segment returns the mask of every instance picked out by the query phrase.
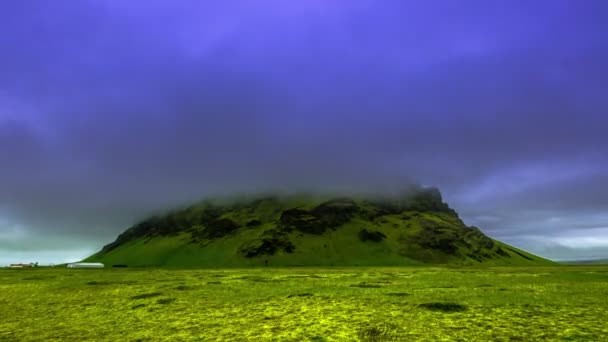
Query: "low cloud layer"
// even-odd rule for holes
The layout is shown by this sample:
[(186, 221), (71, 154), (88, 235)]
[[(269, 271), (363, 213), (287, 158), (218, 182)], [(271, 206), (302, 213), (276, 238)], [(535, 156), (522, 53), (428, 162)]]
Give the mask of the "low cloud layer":
[(274, 190), (363, 190), (390, 191), (412, 181), (440, 187), (447, 201), (460, 212), (467, 223), (477, 225), (492, 236), (553, 258), (608, 257), (608, 181), (607, 132), (608, 46), (603, 32), (608, 32), (607, 4), (602, 1), (469, 1), (447, 4), (443, 1), (404, 4), (400, 1), (311, 1), (297, 3), (274, 0), (257, 2), (229, 1), (214, 5), (193, 1), (148, 1), (146, 6), (129, 2), (80, 1), (76, 2), (24, 1), (4, 5), (0, 15), (0, 47), (0, 200), (0, 263), (53, 252), (53, 261), (82, 256), (103, 246), (129, 225), (153, 211), (174, 207), (209, 195)]

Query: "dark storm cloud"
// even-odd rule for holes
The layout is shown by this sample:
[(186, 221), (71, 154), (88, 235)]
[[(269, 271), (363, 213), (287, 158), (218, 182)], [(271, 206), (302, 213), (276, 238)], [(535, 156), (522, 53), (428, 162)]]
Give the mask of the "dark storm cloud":
[(412, 181), (439, 186), (468, 223), (477, 224), (492, 235), (522, 246), (540, 237), (564, 237), (555, 244), (571, 243), (576, 230), (593, 237), (587, 226), (608, 227), (606, 170), (608, 90), (607, 7), (603, 1), (495, 1), (429, 2), (317, 1), (298, 3), (279, 1), (229, 1), (214, 5), (194, 1), (166, 2), (44, 1), (26, 1), (2, 5), (0, 13), (0, 160), (2, 167), (0, 182), (0, 231), (6, 239), (0, 250), (24, 250), (23, 241), (60, 235), (67, 250), (79, 244), (94, 249), (109, 240), (135, 220), (155, 210), (173, 207), (208, 195), (273, 189), (360, 190), (390, 191)]

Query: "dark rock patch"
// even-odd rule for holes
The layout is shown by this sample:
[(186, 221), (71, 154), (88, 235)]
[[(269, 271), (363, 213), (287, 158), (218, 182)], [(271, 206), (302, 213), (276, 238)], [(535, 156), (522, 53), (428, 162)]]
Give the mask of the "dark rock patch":
[(132, 281), (90, 281), (84, 284), (87, 284), (85, 285), (99, 286), (118, 285), (132, 285), (137, 283), (139, 282), (134, 280)]
[(380, 288), (383, 286), (374, 284), (367, 284), (369, 283), (361, 282), (363, 283), (355, 284), (351, 284), (350, 287), (367, 288)]
[(505, 251), (500, 247), (498, 247), (496, 251), (497, 254), (501, 256), (508, 257), (509, 257), (510, 259), (511, 255)]
[[(376, 217), (380, 216), (400, 214), (405, 211), (428, 212), (440, 212), (449, 214), (457, 217), (457, 213), (452, 209), (443, 201), (442, 196), (438, 189), (434, 188), (418, 188), (416, 189), (412, 189), (404, 196), (397, 198), (377, 198), (366, 202), (368, 203), (376, 208), (375, 213)], [(413, 216), (417, 216), (416, 212)], [(403, 214), (407, 217), (409, 215)]]
[(399, 297), (406, 297), (411, 295), (411, 294), (403, 292), (398, 292), (396, 293), (389, 293), (385, 294), (388, 296)]
[(416, 191), (401, 202), (401, 211), (440, 212), (448, 213), (457, 217), (457, 213), (444, 202), (440, 192), (437, 188), (432, 187), (428, 188), (423, 188)]
[(238, 223), (230, 219), (226, 218), (222, 218), (211, 222), (205, 225), (205, 229), (203, 231), (204, 237), (212, 239), (222, 237), (227, 235), (237, 230), (239, 227)]
[(148, 293), (137, 295), (131, 297), (132, 300), (146, 299), (160, 296), (163, 294), (159, 292), (151, 292), (153, 293)]
[(257, 227), (262, 225), (262, 222), (260, 220), (255, 219), (248, 221), (246, 224), (246, 226), (250, 228)]
[(180, 291), (186, 291), (193, 290), (194, 288), (189, 286), (181, 285), (176, 287), (173, 289)]
[(420, 304), (417, 306), (424, 308), (428, 310), (441, 312), (448, 313), (461, 312), (467, 310), (467, 306), (456, 303), (450, 302), (433, 302)]
[(479, 262), (481, 262), (484, 260), (481, 257), (475, 254), (468, 253), (467, 256), (470, 258), (475, 260)]
[(365, 241), (380, 242), (386, 238), (385, 234), (379, 231), (370, 231), (366, 229), (362, 229), (358, 234), (359, 240), (365, 242)]
[(322, 203), (309, 211), (304, 209), (294, 208), (283, 211), (280, 218), (280, 223), (283, 229), (289, 232), (295, 230), (305, 233), (319, 235), (323, 234), (329, 229), (340, 226), (348, 222), (360, 211), (358, 206), (353, 200), (346, 198), (338, 198)]
[(284, 230), (288, 232), (290, 231), (297, 230), (304, 233), (319, 235), (323, 234), (328, 228), (320, 219), (308, 211), (306, 210), (294, 208), (283, 211), (280, 218), (280, 222)]
[(310, 293), (301, 293), (299, 294), (291, 294), (287, 296), (287, 298), (302, 297), (310, 297), (314, 295)]
[(350, 221), (354, 215), (359, 212), (359, 208), (353, 200), (348, 198), (338, 198), (323, 203), (312, 209), (310, 213), (321, 221), (322, 224), (328, 227), (338, 227)]
[(281, 250), (287, 253), (292, 253), (296, 248), (286, 235), (282, 235), (276, 234), (275, 236), (265, 237), (247, 242), (239, 248), (239, 252), (243, 257), (251, 258), (263, 255), (274, 255), (277, 251)]
[(424, 249), (432, 249), (441, 251), (446, 254), (451, 255), (456, 255), (458, 250), (457, 243), (462, 240), (459, 236), (459, 232), (450, 227), (440, 225), (434, 221), (423, 219), (419, 219), (422, 229), (420, 233), (411, 237), (411, 240), (420, 246)]
[(104, 281), (90, 281), (86, 283), (86, 285), (99, 286), (111, 285), (113, 284), (112, 282)]
[(32, 276), (34, 277), (30, 277), (22, 278), (22, 280), (42, 280), (58, 278), (55, 276)]
[(136, 310), (134, 309), (142, 308), (146, 306), (146, 304), (139, 304), (132, 306), (131, 309)]

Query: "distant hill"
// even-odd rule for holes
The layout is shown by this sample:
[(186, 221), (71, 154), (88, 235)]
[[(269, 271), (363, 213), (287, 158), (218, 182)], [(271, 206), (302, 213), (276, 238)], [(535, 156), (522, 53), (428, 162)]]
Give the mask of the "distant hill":
[(134, 266), (212, 267), (287, 266), (386, 266), (434, 264), (471, 265), (548, 265), (554, 263), (487, 237), (479, 228), (466, 226), (454, 210), (444, 203), (438, 189), (417, 187), (408, 191), (405, 195), (392, 197), (364, 196), (336, 197), (307, 195), (289, 196), (266, 196), (233, 200), (210, 200), (160, 216), (149, 218), (129, 228), (116, 239), (85, 261)]
[(573, 265), (608, 265), (608, 259), (590, 259), (588, 260), (575, 260), (559, 261), (559, 263)]

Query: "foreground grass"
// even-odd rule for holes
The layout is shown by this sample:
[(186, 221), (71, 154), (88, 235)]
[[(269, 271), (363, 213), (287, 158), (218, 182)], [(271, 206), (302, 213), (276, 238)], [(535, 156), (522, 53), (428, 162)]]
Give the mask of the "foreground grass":
[(608, 271), (608, 266), (566, 266), (562, 267), (506, 268), (345, 268), (341, 269), (297, 268), (288, 269), (270, 268), (233, 270), (110, 269), (104, 270), (42, 269), (0, 271), (0, 341), (66, 340), (73, 341), (94, 340), (130, 341), (134, 340), (265, 341), (530, 341), (540, 340), (587, 341), (608, 341)]

